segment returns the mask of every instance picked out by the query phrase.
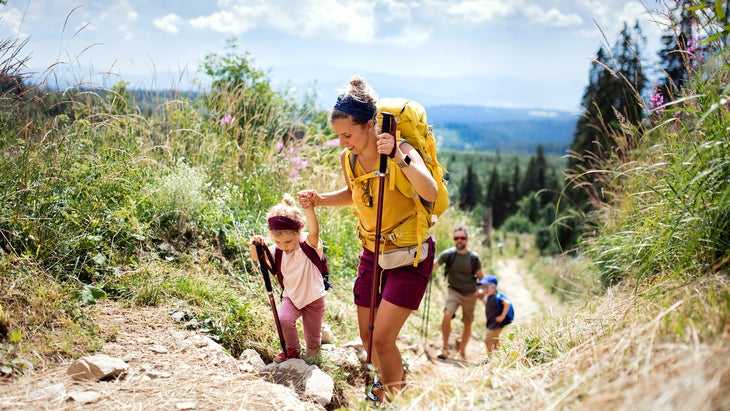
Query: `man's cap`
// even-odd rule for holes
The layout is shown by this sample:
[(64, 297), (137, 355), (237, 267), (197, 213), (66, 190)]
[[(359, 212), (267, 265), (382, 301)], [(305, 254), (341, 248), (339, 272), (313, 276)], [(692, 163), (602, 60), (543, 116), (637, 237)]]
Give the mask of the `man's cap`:
[(498, 281), (496, 277), (495, 276), (490, 274), (490, 275), (485, 276), (478, 281), (480, 282), (477, 282), (481, 285), (484, 285), (488, 283), (492, 283), (496, 285), (498, 284)]

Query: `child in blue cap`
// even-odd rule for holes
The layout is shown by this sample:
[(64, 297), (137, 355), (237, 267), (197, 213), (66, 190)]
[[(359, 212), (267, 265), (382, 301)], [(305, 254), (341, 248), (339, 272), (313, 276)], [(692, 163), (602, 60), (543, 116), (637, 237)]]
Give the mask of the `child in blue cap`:
[(477, 296), (481, 298), (485, 304), (487, 333), (484, 341), (488, 353), (496, 349), (499, 344), (499, 337), (503, 327), (513, 322), (514, 315), (514, 311), (511, 300), (503, 293), (497, 290), (498, 279), (492, 274), (485, 276), (478, 281), (479, 286), (476, 292)]

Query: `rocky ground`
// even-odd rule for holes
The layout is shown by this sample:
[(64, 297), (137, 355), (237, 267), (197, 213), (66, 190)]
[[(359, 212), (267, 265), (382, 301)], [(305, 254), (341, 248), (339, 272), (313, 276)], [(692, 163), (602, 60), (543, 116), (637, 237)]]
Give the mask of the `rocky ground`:
[[(101, 332), (111, 337), (99, 352), (127, 363), (129, 367), (119, 376), (99, 381), (73, 379), (67, 371), (75, 364), (70, 360), (19, 378), (0, 380), (0, 410), (180, 410), (189, 409), (204, 410), (243, 409), (248, 410), (325, 409), (325, 405), (312, 396), (273, 382), (261, 373), (264, 365), (260, 358), (233, 358), (211, 339), (195, 331), (181, 329), (167, 309), (155, 307), (128, 309), (111, 302), (101, 302), (92, 309)], [(458, 373), (469, 367), (479, 366), (487, 354), (481, 339), (484, 326), (483, 304), (478, 303), (473, 337), (467, 348), (467, 363), (437, 360), (436, 355), (440, 349), (439, 330), (429, 330), (430, 341), (423, 343), (416, 341), (402, 341), (401, 346), (410, 369), (412, 383), (427, 380), (430, 374)], [(515, 302), (516, 322), (526, 320), (543, 309), (556, 306), (549, 294), (541, 291), (532, 278), (524, 272), (516, 258), (498, 263), (496, 273), (500, 281), (499, 287)], [(327, 409), (339, 406), (356, 409), (361, 402), (365, 387), (352, 387), (351, 392), (336, 392)], [(441, 317), (440, 295), (445, 292), (433, 286), (430, 316)], [(453, 338), (461, 331), (458, 317), (453, 323)], [(337, 353), (338, 363), (347, 363), (347, 353)]]

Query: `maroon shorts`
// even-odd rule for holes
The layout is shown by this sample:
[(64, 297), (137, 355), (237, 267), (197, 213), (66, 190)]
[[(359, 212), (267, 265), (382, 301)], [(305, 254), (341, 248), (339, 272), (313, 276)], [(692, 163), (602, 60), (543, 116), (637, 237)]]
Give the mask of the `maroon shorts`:
[[(424, 295), (430, 279), (434, 259), (435, 249), (433, 240), (430, 236), (427, 240), (428, 246), (428, 256), (416, 268), (411, 265), (386, 270), (378, 269), (381, 274), (379, 291), (376, 298), (376, 308), (380, 305), (381, 298), (395, 305), (412, 310), (417, 310)], [(354, 301), (357, 306), (370, 307), (373, 275), (373, 266), (376, 254), (364, 248), (359, 257), (358, 275), (353, 288)]]

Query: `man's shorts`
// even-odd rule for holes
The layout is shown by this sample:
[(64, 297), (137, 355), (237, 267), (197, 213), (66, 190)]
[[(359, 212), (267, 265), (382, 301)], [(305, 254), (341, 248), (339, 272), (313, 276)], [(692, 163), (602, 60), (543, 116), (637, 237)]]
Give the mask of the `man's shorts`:
[[(424, 295), (430, 279), (434, 259), (435, 247), (431, 237), (426, 240), (428, 244), (428, 256), (416, 267), (409, 265), (381, 271), (380, 290), (376, 298), (376, 308), (380, 305), (381, 298), (395, 305), (412, 310), (417, 310)], [(359, 257), (358, 275), (353, 288), (354, 301), (357, 306), (364, 307), (370, 307), (372, 286), (373, 268), (376, 254), (364, 248)]]
[(462, 294), (448, 287), (448, 295), (445, 303), (444, 312), (456, 313), (459, 306), (462, 306), (462, 314), (463, 315), (462, 322), (468, 324), (473, 323), (474, 317), (474, 312), (477, 298), (475, 293), (466, 294)]

